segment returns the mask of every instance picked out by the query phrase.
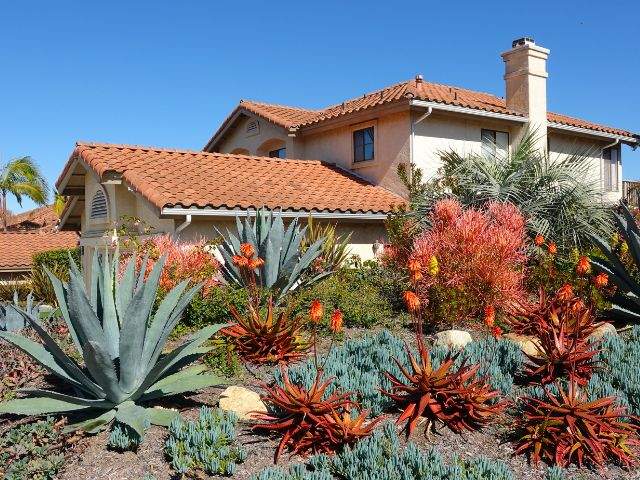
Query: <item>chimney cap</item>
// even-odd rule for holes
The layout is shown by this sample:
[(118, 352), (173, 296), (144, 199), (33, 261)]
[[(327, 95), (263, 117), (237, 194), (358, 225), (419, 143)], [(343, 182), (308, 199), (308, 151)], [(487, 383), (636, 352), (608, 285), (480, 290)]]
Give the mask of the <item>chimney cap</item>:
[(536, 45), (534, 40), (533, 37), (529, 37), (525, 36), (517, 39), (512, 42), (512, 48), (516, 48), (516, 47), (525, 45), (530, 44)]
[(417, 74), (415, 77), (415, 82), (418, 83), (422, 83), (424, 78), (422, 74)]

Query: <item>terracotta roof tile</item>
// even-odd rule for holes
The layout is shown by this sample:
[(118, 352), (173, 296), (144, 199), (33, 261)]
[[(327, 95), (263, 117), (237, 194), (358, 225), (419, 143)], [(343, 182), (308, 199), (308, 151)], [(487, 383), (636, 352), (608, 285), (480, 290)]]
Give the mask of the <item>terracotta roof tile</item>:
[(153, 148), (149, 147), (78, 143), (58, 182), (59, 186), (76, 159), (81, 159), (100, 175), (110, 171), (120, 173), (125, 181), (158, 208), (169, 207), (184, 207), (242, 209), (265, 207), (287, 210), (318, 211), (354, 213), (385, 213), (390, 211), (390, 206), (405, 203), (401, 197), (379, 186), (375, 186), (353, 174), (331, 164), (310, 160), (295, 160)]
[[(248, 110), (286, 128), (306, 126), (380, 105), (412, 99), (428, 101), (492, 112), (523, 116), (521, 113), (508, 109), (503, 98), (490, 94), (447, 85), (422, 81), (408, 80), (361, 96), (321, 110), (312, 110), (248, 101), (242, 101), (239, 106)], [(548, 121), (613, 134), (627, 136), (634, 136), (628, 131), (549, 112)]]
[(7, 220), (7, 226), (9, 230), (25, 229), (29, 228), (31, 224), (37, 228), (52, 228), (58, 222), (58, 217), (55, 213), (52, 205), (46, 205), (31, 210), (16, 214), (11, 215)]
[(30, 269), (32, 264), (32, 256), (36, 253), (53, 249), (72, 248), (78, 245), (78, 234), (75, 232), (56, 232), (35, 231), (31, 232), (0, 232), (0, 271), (25, 271)]

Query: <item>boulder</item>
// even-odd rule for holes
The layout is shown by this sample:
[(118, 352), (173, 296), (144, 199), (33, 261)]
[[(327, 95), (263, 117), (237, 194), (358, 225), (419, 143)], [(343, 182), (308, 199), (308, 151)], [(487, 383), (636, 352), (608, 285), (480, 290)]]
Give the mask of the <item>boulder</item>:
[(266, 413), (267, 409), (265, 405), (261, 400), (259, 394), (246, 388), (238, 386), (230, 386), (222, 392), (219, 401), (219, 407), (224, 410), (235, 412), (240, 420), (253, 420), (251, 412), (259, 412)]
[(534, 357), (539, 357), (540, 353), (538, 339), (533, 336), (514, 334), (516, 333), (508, 333), (502, 336), (507, 339), (519, 345), (523, 353), (527, 354)]
[(607, 335), (612, 335), (617, 336), (618, 334), (616, 329), (611, 323), (605, 322), (594, 330), (589, 336), (589, 340), (596, 341), (601, 339)]
[(469, 332), (461, 330), (445, 330), (435, 334), (435, 344), (439, 346), (445, 346), (451, 348), (461, 348), (465, 347), (468, 343), (472, 342), (472, 338)]

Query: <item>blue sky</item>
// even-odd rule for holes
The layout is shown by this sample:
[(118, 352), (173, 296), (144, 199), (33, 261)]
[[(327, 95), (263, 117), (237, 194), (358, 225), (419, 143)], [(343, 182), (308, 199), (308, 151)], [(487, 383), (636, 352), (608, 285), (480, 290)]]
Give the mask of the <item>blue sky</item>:
[[(4, 161), (20, 155), (30, 155), (38, 161), (52, 184), (78, 140), (200, 149), (241, 97), (307, 107), (323, 107), (422, 73), (425, 79), (503, 95), (503, 65), (499, 53), (509, 48), (512, 39), (525, 35), (533, 36), (539, 44), (551, 49), (548, 90), (550, 110), (640, 132), (640, 47), (640, 26), (637, 4), (633, 0), (601, 2), (567, 1), (509, 2), (368, 2), (351, 1), (293, 2), (135, 1), (84, 2), (4, 1), (0, 9), (0, 159)], [(624, 178), (640, 178), (640, 151), (623, 151)]]

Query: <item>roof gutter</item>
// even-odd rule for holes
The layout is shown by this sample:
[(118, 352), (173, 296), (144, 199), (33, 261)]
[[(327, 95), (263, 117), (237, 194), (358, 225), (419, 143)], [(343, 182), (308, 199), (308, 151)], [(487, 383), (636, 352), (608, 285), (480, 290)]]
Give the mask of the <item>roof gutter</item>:
[(598, 131), (590, 129), (562, 124), (557, 122), (548, 122), (548, 127), (551, 128), (577, 133), (609, 139), (614, 139), (618, 142), (625, 142), (636, 145), (638, 144), (638, 140), (632, 136), (628, 136)]
[[(244, 216), (256, 216), (256, 210), (219, 209), (207, 208), (203, 209), (195, 208), (169, 207), (165, 207), (161, 209), (161, 215), (176, 216), (201, 217), (222, 218), (234, 218), (239, 215)], [(387, 213), (353, 213), (331, 212), (287, 211), (278, 212), (282, 218), (307, 218), (310, 214), (313, 218), (320, 219), (330, 219), (382, 221), (387, 218)]]
[(435, 110), (451, 112), (490, 118), (504, 120), (513, 121), (521, 123), (526, 123), (529, 121), (528, 117), (516, 115), (487, 111), (471, 108), (445, 104), (437, 102), (418, 100), (411, 100), (409, 105), (418, 107), (431, 108)]

